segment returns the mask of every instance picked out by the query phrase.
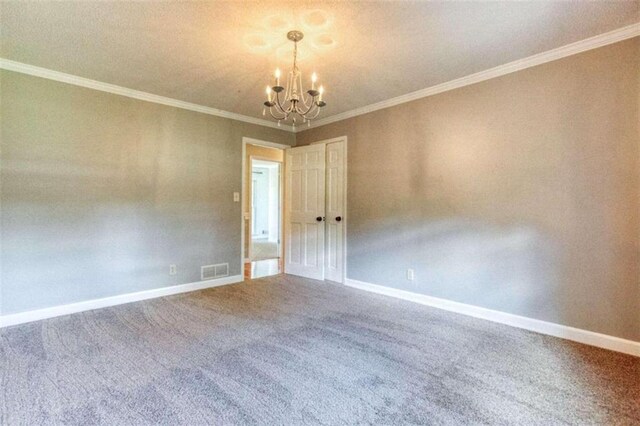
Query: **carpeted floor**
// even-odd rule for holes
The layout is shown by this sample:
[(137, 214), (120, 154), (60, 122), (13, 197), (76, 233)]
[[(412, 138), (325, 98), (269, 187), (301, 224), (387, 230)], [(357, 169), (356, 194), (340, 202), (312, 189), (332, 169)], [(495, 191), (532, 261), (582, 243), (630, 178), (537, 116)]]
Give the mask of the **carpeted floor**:
[(138, 425), (143, 424), (479, 424), (640, 424), (640, 359), (331, 284), (281, 275), (246, 283), (88, 312), (0, 330), (0, 425), (72, 424)]

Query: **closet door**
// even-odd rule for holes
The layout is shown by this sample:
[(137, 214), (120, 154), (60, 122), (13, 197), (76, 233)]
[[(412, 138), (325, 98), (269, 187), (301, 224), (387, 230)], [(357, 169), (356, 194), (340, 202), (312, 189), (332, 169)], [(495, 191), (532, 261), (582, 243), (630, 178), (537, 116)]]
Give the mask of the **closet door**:
[(343, 283), (344, 254), (343, 238), (345, 218), (344, 213), (344, 175), (345, 165), (344, 152), (343, 148), (344, 142), (335, 142), (326, 145), (326, 232), (325, 275), (326, 279), (336, 282)]
[(286, 207), (287, 211), (285, 237), (285, 273), (322, 280), (324, 279), (325, 247), (325, 145), (312, 145), (287, 149), (286, 172)]

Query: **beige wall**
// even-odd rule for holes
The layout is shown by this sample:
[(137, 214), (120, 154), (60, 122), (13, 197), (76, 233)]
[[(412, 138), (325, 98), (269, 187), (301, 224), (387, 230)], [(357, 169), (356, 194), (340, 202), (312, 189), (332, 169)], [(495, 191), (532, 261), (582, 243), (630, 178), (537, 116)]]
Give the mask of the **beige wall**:
[[(251, 180), (250, 157), (257, 157), (261, 159), (283, 162), (284, 160), (284, 150), (278, 149), (255, 145), (247, 144), (246, 148), (244, 189), (243, 187), (245, 213), (245, 217), (252, 211), (251, 200), (251, 187), (250, 189)], [(250, 221), (245, 218), (244, 223), (245, 229), (244, 235), (245, 239), (244, 250), (244, 257), (248, 258), (249, 245), (251, 236), (250, 227)]]
[[(231, 275), (241, 274), (241, 203), (233, 203), (233, 192), (241, 192), (242, 138), (247, 137), (291, 145), (295, 142), (293, 133), (133, 99), (7, 71), (0, 71), (1, 92), (0, 153), (0, 201), (2, 209), (0, 220), (0, 290), (2, 315), (161, 287), (200, 281), (200, 265), (229, 262)], [(169, 264), (177, 264), (177, 275), (168, 275)]]
[[(348, 136), (348, 277), (640, 341), (640, 238), (639, 167), (640, 39), (636, 38), (480, 83), (296, 134), (297, 145), (344, 135)], [(406, 281), (406, 268), (416, 269), (416, 281)]]
[[(229, 261), (232, 275), (240, 272), (240, 203), (232, 203), (232, 192), (241, 190), (242, 136), (292, 145), (345, 135), (349, 138), (348, 202), (349, 206), (348, 277), (624, 337), (640, 340), (640, 166), (640, 40), (636, 38), (499, 78), (300, 133), (291, 133), (155, 104), (6, 71), (0, 71), (0, 314), (12, 313), (199, 280), (199, 265)], [(416, 281), (406, 281), (406, 268), (416, 269)], [(170, 262), (178, 264), (177, 276), (167, 276)]]

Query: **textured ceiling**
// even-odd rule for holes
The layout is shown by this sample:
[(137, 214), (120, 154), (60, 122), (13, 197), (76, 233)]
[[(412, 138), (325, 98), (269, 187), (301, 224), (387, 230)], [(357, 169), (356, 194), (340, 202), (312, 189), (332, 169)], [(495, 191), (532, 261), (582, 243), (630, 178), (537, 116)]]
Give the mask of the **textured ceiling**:
[(275, 66), (289, 70), (292, 46), (284, 36), (289, 29), (301, 29), (306, 35), (300, 46), (301, 68), (306, 79), (314, 69), (327, 89), (327, 105), (321, 118), (415, 91), (640, 21), (640, 2), (343, 2), (270, 2), (0, 2), (0, 56), (5, 58), (168, 97), (260, 118), (265, 87)]

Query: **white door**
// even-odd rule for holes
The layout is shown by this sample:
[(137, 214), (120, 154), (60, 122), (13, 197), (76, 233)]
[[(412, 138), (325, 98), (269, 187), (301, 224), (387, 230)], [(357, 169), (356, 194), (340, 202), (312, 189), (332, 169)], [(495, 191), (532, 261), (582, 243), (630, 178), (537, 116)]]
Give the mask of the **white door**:
[(341, 283), (343, 282), (343, 269), (344, 265), (343, 256), (343, 235), (345, 219), (344, 210), (344, 159), (343, 142), (334, 142), (326, 145), (326, 250), (325, 269), (326, 279)]
[(325, 145), (312, 145), (303, 147), (287, 149), (286, 174), (286, 188), (285, 192), (287, 212), (285, 235), (285, 273), (322, 280), (324, 279), (325, 223)]

